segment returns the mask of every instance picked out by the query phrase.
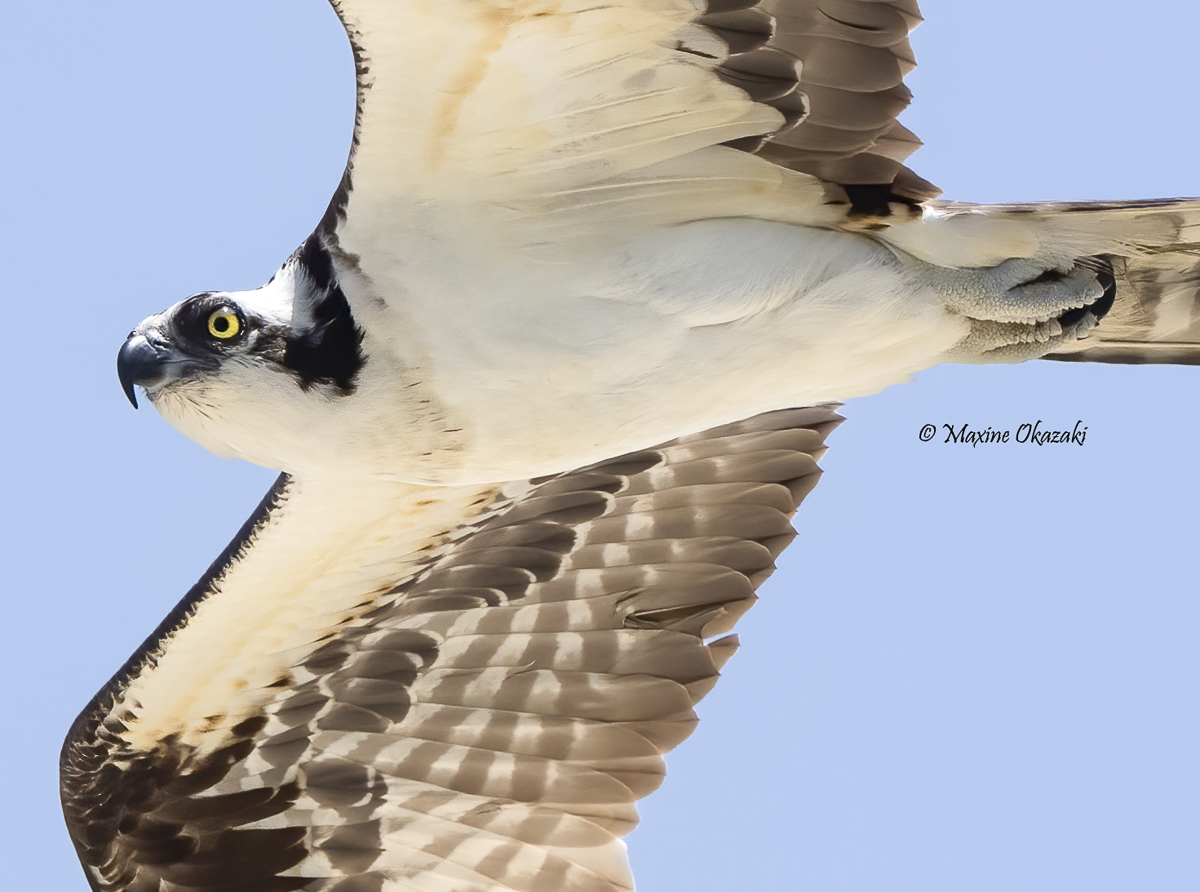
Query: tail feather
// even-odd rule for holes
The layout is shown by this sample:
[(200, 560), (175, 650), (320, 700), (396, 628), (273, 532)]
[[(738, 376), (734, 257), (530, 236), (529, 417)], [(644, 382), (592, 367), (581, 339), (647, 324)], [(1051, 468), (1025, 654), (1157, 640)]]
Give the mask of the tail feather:
[(1141, 201), (977, 205), (931, 202), (918, 226), (894, 225), (881, 238), (922, 259), (950, 267), (980, 267), (994, 265), (1013, 257), (1033, 257), (1063, 264), (1085, 262), (1088, 257), (1099, 256), (1111, 261), (1118, 285), (1112, 309), (1086, 339), (1066, 344), (1045, 359), (1118, 363), (1200, 364), (1200, 199), (1162, 199)]
[(1200, 365), (1200, 250), (1194, 245), (1142, 256), (1112, 258), (1117, 281), (1117, 293), (1113, 308), (1087, 338), (1067, 345), (1064, 350), (1044, 357), (1053, 360), (1140, 364), (1167, 364)]

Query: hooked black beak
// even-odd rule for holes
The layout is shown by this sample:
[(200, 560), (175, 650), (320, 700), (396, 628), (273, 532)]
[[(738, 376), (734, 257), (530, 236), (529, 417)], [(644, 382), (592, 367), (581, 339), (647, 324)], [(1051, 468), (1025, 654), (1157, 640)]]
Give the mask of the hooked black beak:
[(120, 382), (125, 394), (135, 409), (138, 408), (134, 386), (150, 387), (174, 376), (177, 363), (168, 345), (154, 343), (143, 335), (132, 332), (119, 350), (117, 361), (117, 369)]

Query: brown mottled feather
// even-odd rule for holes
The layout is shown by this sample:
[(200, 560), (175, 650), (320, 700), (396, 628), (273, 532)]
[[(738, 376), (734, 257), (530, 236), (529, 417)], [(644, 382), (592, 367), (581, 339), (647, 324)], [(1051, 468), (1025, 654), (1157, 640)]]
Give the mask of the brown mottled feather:
[[(73, 837), (95, 888), (107, 890), (452, 890), (456, 892), (629, 889), (631, 883), (619, 838), (636, 824), (635, 802), (662, 782), (662, 756), (695, 728), (694, 704), (710, 690), (736, 641), (704, 639), (726, 632), (754, 600), (754, 587), (772, 571), (772, 557), (793, 534), (788, 519), (819, 475), (815, 461), (838, 417), (825, 408), (772, 413), (578, 471), (504, 487), (448, 533), (409, 579), (354, 597), (374, 599), (360, 615), (338, 625), (298, 660), (286, 679), (262, 691), (258, 713), (223, 731), (219, 747), (190, 746), (170, 734), (148, 751), (131, 746), (112, 707), (121, 691), (108, 689), (81, 718), (64, 750), (64, 805)], [(238, 560), (254, 560), (253, 544)]]
[[(854, 187), (879, 186), (871, 210), (883, 212), (889, 198), (913, 202), (935, 197), (939, 190), (903, 166), (904, 160), (921, 145), (919, 140), (896, 120), (912, 99), (903, 79), (916, 64), (907, 35), (922, 20), (915, 0), (764, 0), (748, 13), (769, 17), (773, 25), (770, 39), (741, 43), (728, 41), (733, 55), (716, 69), (725, 80), (746, 90), (754, 98), (784, 112), (786, 127), (764, 139), (738, 143), (779, 165), (813, 175), (831, 183)], [(731, 13), (709, 14), (698, 20), (725, 36), (721, 24)], [(851, 189), (855, 200), (873, 193)]]

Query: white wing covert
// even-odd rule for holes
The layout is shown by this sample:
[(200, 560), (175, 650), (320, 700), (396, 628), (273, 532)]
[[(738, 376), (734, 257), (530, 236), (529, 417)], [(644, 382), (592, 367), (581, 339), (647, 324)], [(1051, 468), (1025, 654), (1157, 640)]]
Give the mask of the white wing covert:
[(826, 194), (833, 184), (873, 185), (884, 191), (869, 200), (882, 207), (892, 185), (911, 200), (937, 191), (901, 167), (901, 160), (919, 144), (895, 119), (910, 97), (901, 79), (913, 64), (907, 33), (920, 19), (913, 0), (626, 0), (599, 6), (580, 0), (552, 4), (531, 0), (449, 0), (433, 5), (404, 0), (332, 0), (355, 50), (358, 110), (350, 163), (322, 227), (347, 257), (362, 258), (381, 252), (395, 263), (420, 243), (448, 239), (483, 213), (489, 226), (503, 225), (521, 245), (568, 238), (559, 231), (582, 216), (591, 238), (608, 226), (669, 225), (702, 216), (777, 214), (780, 219), (838, 220), (847, 197)]

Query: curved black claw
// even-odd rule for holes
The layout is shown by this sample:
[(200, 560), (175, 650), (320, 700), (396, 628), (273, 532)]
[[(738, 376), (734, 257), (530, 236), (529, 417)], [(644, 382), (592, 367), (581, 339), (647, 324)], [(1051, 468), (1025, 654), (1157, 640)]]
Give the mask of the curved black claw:
[(1103, 288), (1103, 295), (1090, 305), (1068, 310), (1057, 319), (1064, 329), (1079, 324), (1089, 312), (1098, 321), (1106, 316), (1111, 310), (1115, 301), (1117, 286), (1113, 265), (1110, 257), (1105, 254), (1089, 258), (1077, 265), (1089, 267), (1095, 271), (1097, 280)]

